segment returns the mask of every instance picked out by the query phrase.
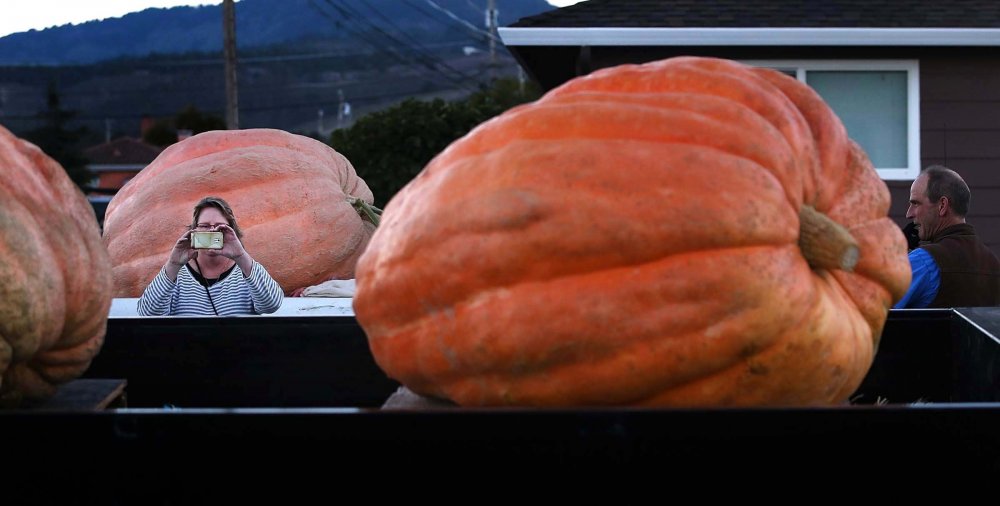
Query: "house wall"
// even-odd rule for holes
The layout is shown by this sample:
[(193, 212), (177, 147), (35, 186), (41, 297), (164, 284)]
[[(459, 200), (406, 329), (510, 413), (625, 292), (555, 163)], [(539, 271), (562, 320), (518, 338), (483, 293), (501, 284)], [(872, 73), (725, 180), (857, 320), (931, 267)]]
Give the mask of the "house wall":
[[(992, 57), (934, 56), (920, 59), (921, 113), (921, 156), (924, 167), (934, 164), (945, 165), (961, 174), (971, 189), (972, 199), (968, 220), (995, 253), (1000, 254), (1000, 55)], [(890, 212), (894, 218), (904, 214), (909, 196), (909, 182), (888, 182), (894, 203)]]
[[(538, 69), (530, 74), (538, 78), (544, 89), (550, 89), (577, 75), (623, 63), (637, 63), (684, 55), (717, 57), (742, 60), (800, 59), (916, 59), (920, 61), (921, 117), (921, 165), (942, 164), (959, 172), (971, 187), (972, 199), (968, 220), (994, 252), (1000, 255), (1000, 51), (993, 47), (975, 48), (912, 48), (872, 47), (842, 48), (817, 47), (634, 47), (611, 46), (582, 48), (529, 48), (511, 48), (522, 63)], [(911, 181), (887, 181), (892, 200), (889, 216), (904, 226)]]

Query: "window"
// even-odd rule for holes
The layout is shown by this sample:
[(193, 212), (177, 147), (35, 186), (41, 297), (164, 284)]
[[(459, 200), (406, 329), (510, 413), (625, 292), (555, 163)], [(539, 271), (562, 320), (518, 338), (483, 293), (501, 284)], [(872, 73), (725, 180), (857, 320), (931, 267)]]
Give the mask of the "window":
[(912, 60), (830, 61), (746, 61), (752, 65), (773, 68), (793, 76), (807, 84), (820, 94), (845, 125), (849, 136), (865, 150), (883, 180), (912, 180), (920, 173), (918, 61)]

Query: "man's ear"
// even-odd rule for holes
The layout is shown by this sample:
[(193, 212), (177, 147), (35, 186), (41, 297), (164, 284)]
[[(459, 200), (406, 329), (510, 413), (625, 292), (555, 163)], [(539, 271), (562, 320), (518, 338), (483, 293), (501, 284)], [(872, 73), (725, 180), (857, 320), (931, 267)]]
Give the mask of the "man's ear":
[(950, 201), (947, 196), (942, 196), (939, 200), (938, 205), (939, 209), (938, 210), (939, 217), (943, 217), (948, 214), (950, 207)]

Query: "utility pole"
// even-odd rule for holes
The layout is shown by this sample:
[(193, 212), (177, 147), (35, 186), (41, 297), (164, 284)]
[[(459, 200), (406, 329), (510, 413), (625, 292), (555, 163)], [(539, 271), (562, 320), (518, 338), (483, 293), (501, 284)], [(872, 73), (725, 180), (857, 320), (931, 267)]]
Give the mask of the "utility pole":
[(496, 40), (497, 34), (498, 12), (495, 7), (495, 0), (488, 0), (486, 15), (486, 23), (490, 35), (489, 40), (490, 62), (490, 78), (492, 82), (496, 77)]
[(226, 128), (232, 130), (239, 129), (236, 60), (235, 17), (235, 11), (234, 0), (223, 0), (223, 21), (224, 43), (226, 100)]

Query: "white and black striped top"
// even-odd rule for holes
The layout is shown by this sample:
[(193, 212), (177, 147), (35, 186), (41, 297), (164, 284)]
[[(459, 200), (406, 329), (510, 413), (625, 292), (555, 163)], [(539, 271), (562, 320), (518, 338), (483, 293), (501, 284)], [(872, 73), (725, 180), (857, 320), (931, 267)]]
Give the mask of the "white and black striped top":
[(147, 287), (138, 301), (138, 313), (143, 316), (186, 315), (205, 315), (214, 316), (212, 304), (213, 302), (219, 316), (274, 313), (280, 306), (283, 300), (283, 293), (280, 287), (261, 265), (254, 260), (250, 276), (245, 279), (240, 268), (235, 267), (207, 289), (211, 294), (211, 303), (206, 292), (206, 287), (195, 278), (187, 265), (179, 270), (176, 282), (170, 281), (166, 275), (164, 266)]

